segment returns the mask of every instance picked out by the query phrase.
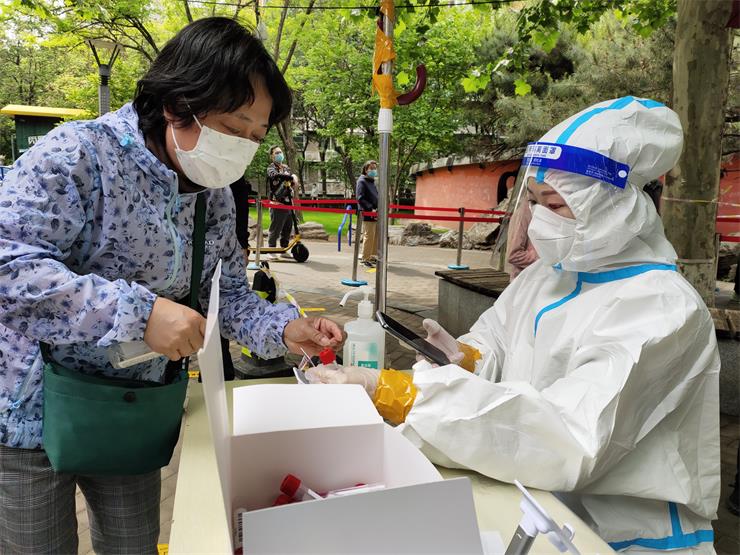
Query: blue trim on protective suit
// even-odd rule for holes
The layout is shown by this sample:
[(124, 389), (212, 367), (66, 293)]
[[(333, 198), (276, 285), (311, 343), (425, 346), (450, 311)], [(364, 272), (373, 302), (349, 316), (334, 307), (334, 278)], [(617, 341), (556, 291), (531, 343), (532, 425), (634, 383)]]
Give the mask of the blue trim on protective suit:
[(536, 337), (539, 321), (545, 313), (562, 305), (575, 297), (580, 293), (583, 283), (600, 284), (630, 278), (653, 270), (672, 271), (677, 271), (676, 265), (664, 264), (644, 264), (635, 266), (626, 267), (615, 270), (598, 273), (578, 272), (577, 277), (577, 283), (575, 289), (567, 296), (541, 309), (535, 318), (534, 331)]
[(574, 120), (561, 134), (555, 142), (566, 144), (568, 140), (577, 129), (593, 117), (607, 110), (618, 110), (623, 108), (630, 104), (635, 99), (631, 96), (627, 96), (616, 100), (610, 105), (605, 107), (595, 108), (583, 114)]
[(544, 314), (545, 313), (558, 307), (572, 299), (576, 297), (580, 293), (582, 285), (582, 281), (579, 276), (575, 289), (571, 293), (565, 297), (556, 302), (549, 305), (540, 310), (536, 317), (534, 327), (534, 336), (537, 332), (539, 321)]
[(586, 283), (605, 283), (633, 277), (652, 270), (677, 271), (676, 265), (666, 264), (642, 264), (644, 265), (631, 266), (605, 272), (595, 273), (579, 272), (579, 279)]
[(642, 100), (636, 100), (645, 107), (649, 109), (653, 108), (664, 107), (665, 105), (657, 101), (649, 99), (646, 99)]
[(672, 528), (672, 535), (664, 538), (637, 538), (630, 540), (615, 542), (609, 542), (610, 547), (615, 550), (620, 550), (632, 546), (637, 546), (660, 550), (668, 550), (686, 548), (695, 546), (700, 543), (709, 542), (714, 542), (714, 537), (713, 530), (698, 530), (692, 533), (684, 534), (681, 527), (677, 507), (674, 502), (669, 502), (668, 504)]

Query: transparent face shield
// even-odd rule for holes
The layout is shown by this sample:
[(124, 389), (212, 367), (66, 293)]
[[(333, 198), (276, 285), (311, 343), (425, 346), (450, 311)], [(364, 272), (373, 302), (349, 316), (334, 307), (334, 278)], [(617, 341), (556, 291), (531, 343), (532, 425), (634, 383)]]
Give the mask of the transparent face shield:
[(493, 261), (498, 267), (509, 273), (512, 279), (540, 257), (528, 233), (534, 212), (539, 212), (536, 219), (547, 219), (545, 229), (550, 232), (555, 252), (547, 254), (553, 257), (563, 256), (563, 239), (575, 225), (576, 216), (582, 223), (584, 218), (618, 221), (617, 201), (623, 196), (629, 173), (629, 166), (587, 149), (554, 143), (535, 142), (528, 145), (513, 187), (509, 195), (509, 202), (494, 246)]

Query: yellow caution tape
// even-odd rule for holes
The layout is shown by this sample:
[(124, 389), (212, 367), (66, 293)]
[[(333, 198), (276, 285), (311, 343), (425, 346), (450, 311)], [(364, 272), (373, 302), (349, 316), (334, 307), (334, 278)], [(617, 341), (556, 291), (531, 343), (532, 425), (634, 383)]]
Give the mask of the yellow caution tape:
[(386, 108), (391, 109), (397, 105), (397, 99), (398, 93), (395, 89), (393, 84), (391, 75), (387, 74), (376, 74), (373, 75), (373, 86), (379, 97), (381, 108)]
[(291, 294), (286, 291), (283, 291), (285, 297), (289, 302), (292, 305), (297, 309), (301, 317), (306, 317), (305, 311), (300, 307), (296, 300)]
[(380, 374), (373, 401), (380, 415), (387, 420), (395, 424), (399, 424), (405, 421), (406, 416), (412, 407), (418, 390), (413, 383), (413, 378), (408, 374), (391, 369), (387, 370), (383, 369)]
[(381, 0), (380, 7), (380, 12), (391, 19), (395, 19), (394, 6), (394, 0)]
[[(396, 57), (395, 51), (391, 37), (387, 36), (380, 27), (376, 27), (375, 45), (373, 59), (373, 67), (372, 90), (378, 92), (381, 107), (391, 109), (397, 105), (397, 98), (399, 94), (394, 88), (391, 74), (380, 74), (382, 64), (393, 61)], [(381, 0), (380, 10), (383, 16), (395, 22), (394, 5), (393, 0)]]

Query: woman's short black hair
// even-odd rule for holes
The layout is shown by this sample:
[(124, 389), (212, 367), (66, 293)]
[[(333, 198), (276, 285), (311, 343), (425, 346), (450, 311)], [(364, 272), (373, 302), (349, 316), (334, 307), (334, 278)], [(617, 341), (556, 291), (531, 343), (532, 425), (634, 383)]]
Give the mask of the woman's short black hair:
[(193, 115), (203, 115), (210, 112), (230, 112), (254, 100), (253, 78), (262, 78), (273, 103), (269, 121), (271, 126), (289, 116), (292, 104), (292, 94), (283, 76), (261, 41), (243, 25), (231, 19), (222, 17), (211, 17), (197, 20), (184, 27), (163, 48), (145, 75), (137, 84), (134, 105), (139, 117), (139, 126), (146, 137), (162, 140), (166, 124), (163, 113), (164, 106), (183, 123), (191, 123)]

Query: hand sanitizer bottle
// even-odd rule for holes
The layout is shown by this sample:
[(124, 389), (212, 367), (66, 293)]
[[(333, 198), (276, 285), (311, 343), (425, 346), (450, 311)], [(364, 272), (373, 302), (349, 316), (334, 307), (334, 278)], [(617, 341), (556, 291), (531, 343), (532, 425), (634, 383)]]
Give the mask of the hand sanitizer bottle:
[(368, 299), (373, 290), (370, 286), (364, 286), (356, 290), (348, 292), (340, 302), (340, 306), (344, 306), (348, 298), (353, 295), (359, 293), (363, 294), (364, 298), (358, 305), (358, 319), (349, 322), (345, 325), (344, 329), (347, 334), (343, 352), (343, 365), (348, 366), (355, 366), (373, 368), (380, 370), (384, 368), (385, 356), (385, 333), (380, 324), (373, 320), (373, 303)]

